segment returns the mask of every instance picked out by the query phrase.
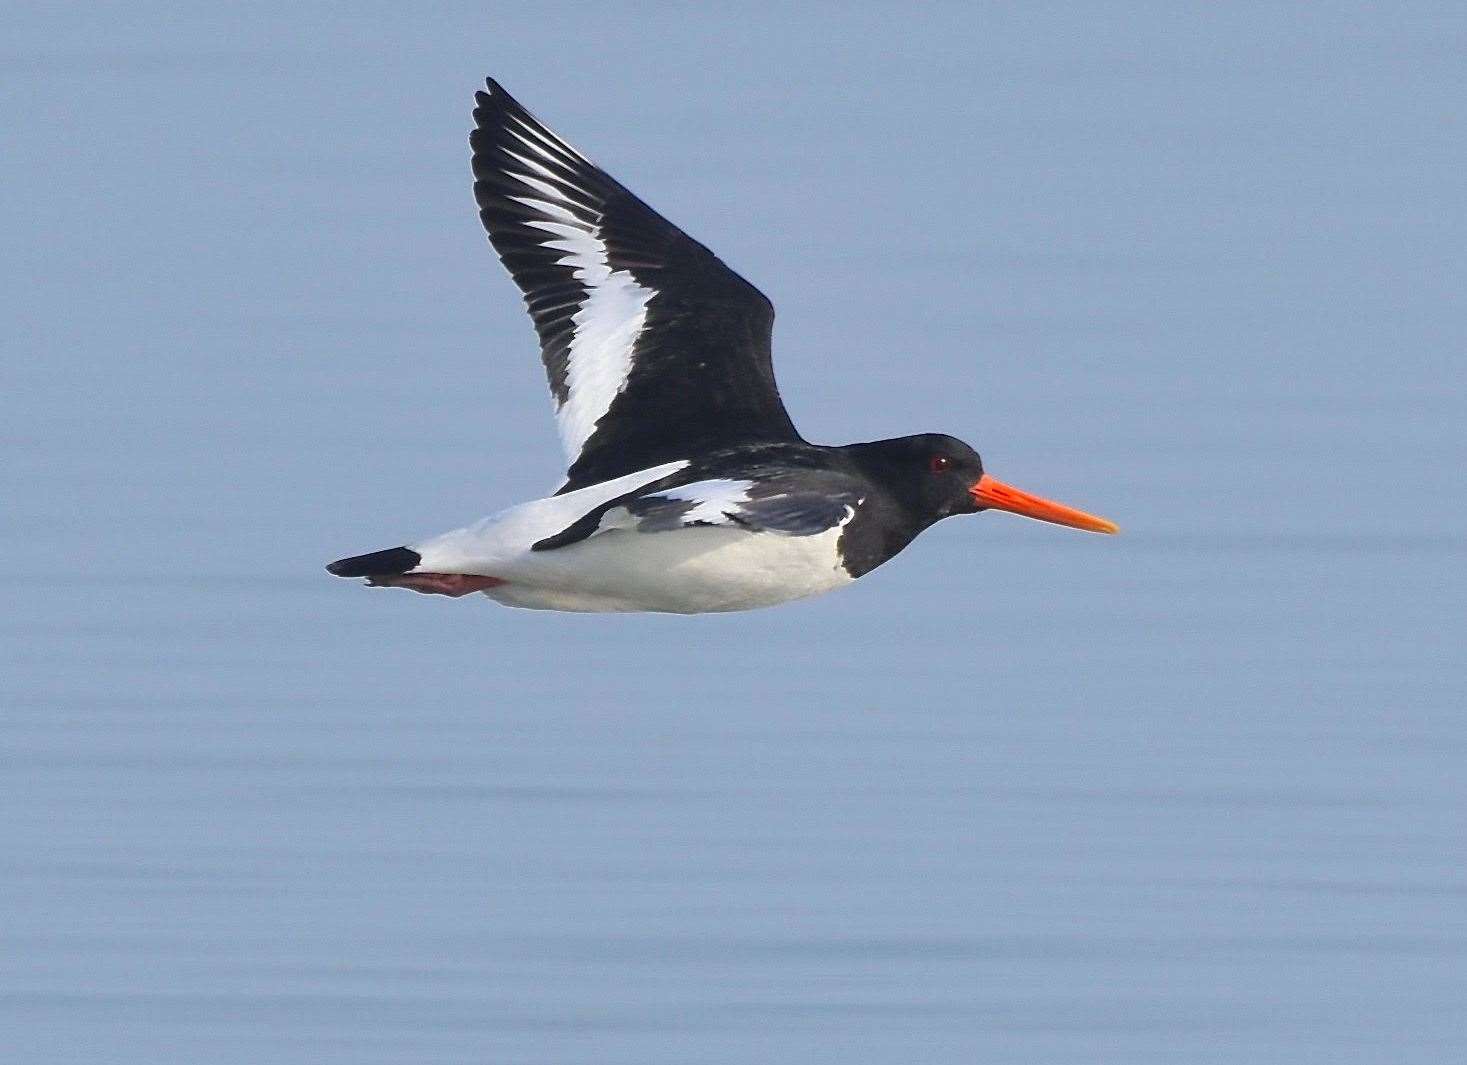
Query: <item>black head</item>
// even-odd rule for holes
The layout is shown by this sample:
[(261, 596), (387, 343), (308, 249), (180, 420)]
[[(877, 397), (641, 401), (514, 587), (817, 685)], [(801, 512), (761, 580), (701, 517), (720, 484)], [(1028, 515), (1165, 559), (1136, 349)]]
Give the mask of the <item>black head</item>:
[(926, 525), (952, 515), (978, 512), (981, 508), (972, 494), (972, 489), (984, 476), (982, 460), (974, 449), (959, 439), (943, 434), (920, 434), (854, 445), (847, 449), (864, 472), (888, 491), (912, 517)]
[(948, 516), (997, 509), (1086, 530), (1111, 533), (1117, 531), (1114, 523), (1008, 486), (986, 474), (979, 454), (965, 442), (944, 434), (921, 434), (849, 446), (845, 450), (870, 478), (883, 486), (916, 527), (922, 528)]

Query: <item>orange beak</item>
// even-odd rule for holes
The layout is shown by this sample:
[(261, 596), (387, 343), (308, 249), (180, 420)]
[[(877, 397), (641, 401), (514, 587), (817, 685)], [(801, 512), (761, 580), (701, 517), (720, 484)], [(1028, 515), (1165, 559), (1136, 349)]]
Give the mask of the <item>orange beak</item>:
[(1118, 526), (1110, 521), (1055, 502), (1050, 501), (1004, 484), (985, 474), (970, 489), (971, 498), (982, 508), (1004, 510), (1032, 518), (1088, 531), (1112, 534), (1119, 532)]

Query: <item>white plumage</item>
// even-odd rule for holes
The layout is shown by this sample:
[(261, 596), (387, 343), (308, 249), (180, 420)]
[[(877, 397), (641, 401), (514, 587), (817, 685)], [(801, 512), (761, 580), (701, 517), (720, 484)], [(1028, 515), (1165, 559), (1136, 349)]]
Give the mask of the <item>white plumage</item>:
[[(573, 492), (520, 504), (469, 526), (408, 546), (422, 556), (417, 571), (448, 574), (491, 574), (507, 583), (482, 593), (508, 606), (571, 611), (653, 611), (691, 614), (751, 609), (827, 592), (853, 581), (841, 564), (835, 545), (843, 530), (838, 526), (816, 536), (757, 535), (740, 528), (695, 526), (649, 533), (617, 521), (626, 512), (614, 507), (598, 532), (576, 543), (546, 551), (532, 551), (532, 544), (557, 534), (599, 506), (684, 469), (689, 463), (680, 460)], [(667, 493), (695, 503), (689, 517), (701, 508), (733, 504), (732, 481), (710, 481), (715, 493), (703, 498), (687, 485)]]

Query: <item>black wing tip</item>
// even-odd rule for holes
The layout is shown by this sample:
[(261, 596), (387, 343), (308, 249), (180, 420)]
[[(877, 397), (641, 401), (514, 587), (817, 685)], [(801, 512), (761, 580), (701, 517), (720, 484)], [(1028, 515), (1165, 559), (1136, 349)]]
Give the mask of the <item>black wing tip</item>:
[(523, 108), (503, 88), (494, 78), (488, 76), (485, 80), (486, 89), (475, 91), (475, 107), (473, 115), (476, 126), (475, 133), (496, 128), (503, 123), (507, 114), (516, 114), (523, 112)]
[(415, 568), (421, 561), (420, 554), (406, 547), (397, 547), (363, 555), (340, 559), (326, 566), (326, 570), (334, 576), (350, 578), (395, 575), (405, 573)]
[(499, 110), (518, 107), (517, 101), (492, 77), (485, 77), (485, 89), (475, 91), (475, 97), (476, 105), (480, 108), (492, 107)]

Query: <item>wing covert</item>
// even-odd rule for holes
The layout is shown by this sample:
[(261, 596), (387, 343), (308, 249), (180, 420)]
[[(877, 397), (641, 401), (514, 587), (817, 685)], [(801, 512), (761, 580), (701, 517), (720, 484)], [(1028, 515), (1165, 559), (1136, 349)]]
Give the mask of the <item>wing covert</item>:
[[(845, 525), (864, 501), (861, 485), (843, 474), (803, 470), (770, 477), (750, 478), (704, 478), (670, 486), (649, 485), (601, 504), (559, 533), (536, 543), (533, 550), (552, 550), (618, 529), (641, 534), (658, 534), (699, 527), (721, 527), (798, 537), (817, 535)], [(687, 473), (683, 471), (668, 479), (675, 481)]]

